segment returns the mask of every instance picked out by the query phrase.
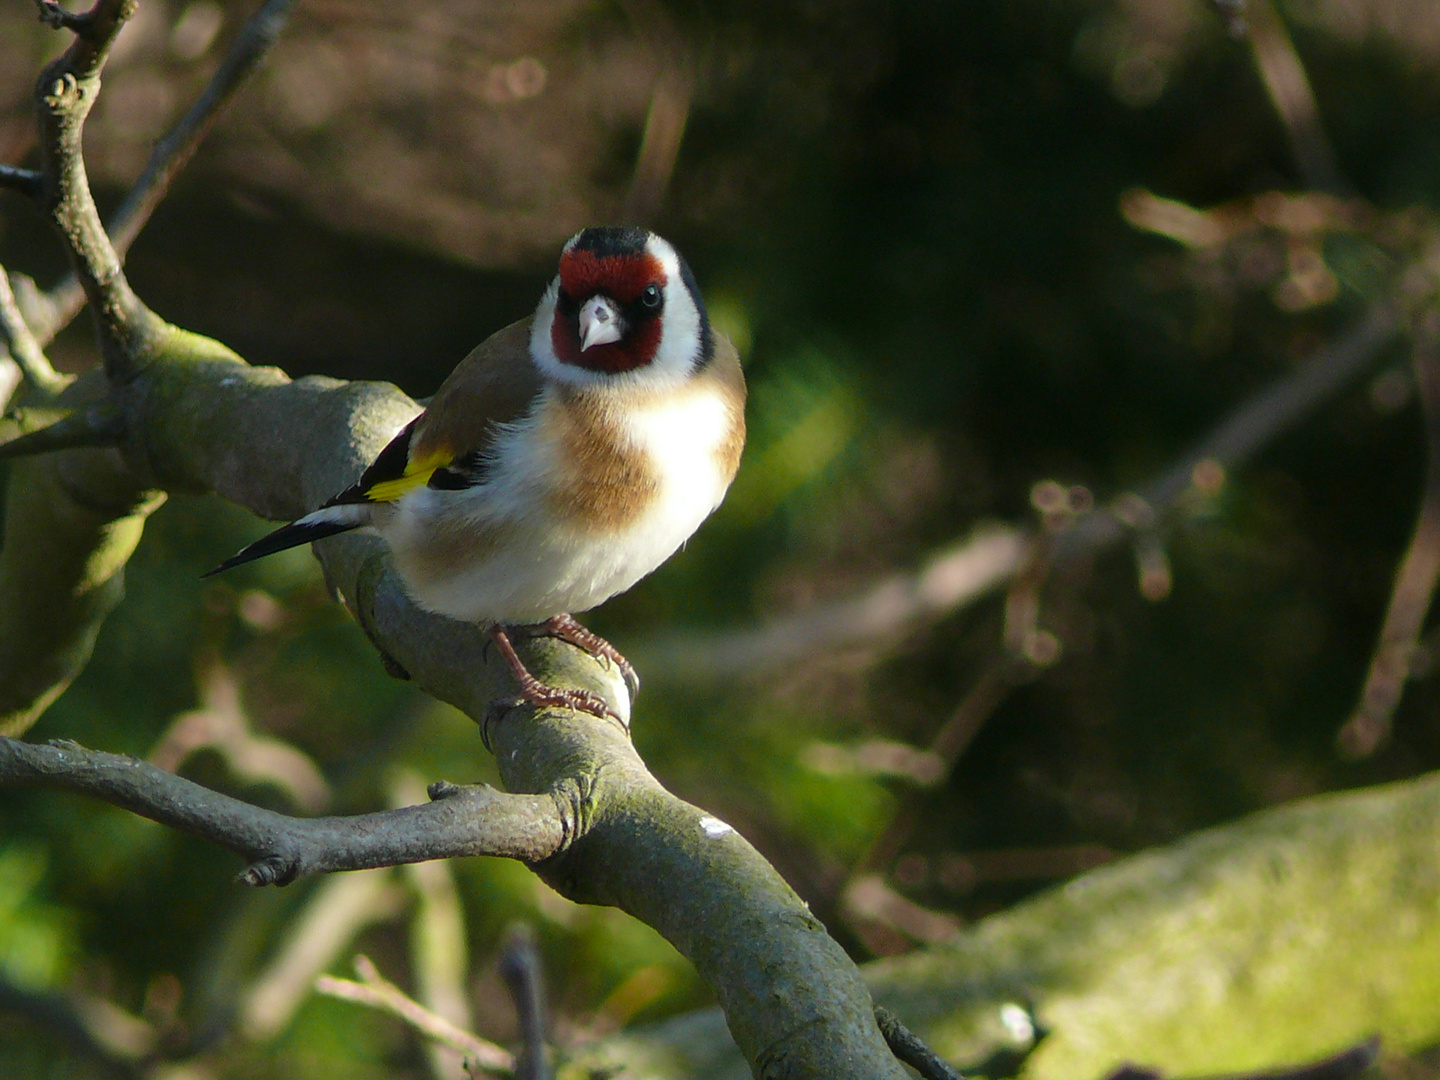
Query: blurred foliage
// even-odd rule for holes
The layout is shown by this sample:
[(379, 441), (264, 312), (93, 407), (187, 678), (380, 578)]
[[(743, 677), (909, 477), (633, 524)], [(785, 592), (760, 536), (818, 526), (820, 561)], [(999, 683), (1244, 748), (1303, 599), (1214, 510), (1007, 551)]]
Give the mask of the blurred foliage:
[[(163, 316), (292, 372), (389, 379), (423, 396), (477, 340), (532, 308), (565, 235), (621, 213), (655, 84), (670, 62), (693, 77), (686, 132), (656, 227), (679, 244), (748, 363), (751, 441), (729, 501), (668, 566), (587, 620), (621, 647), (693, 627), (735, 627), (855, 591), (990, 519), (1032, 520), (1031, 487), (1052, 478), (1108, 499), (1155, 476), (1230, 408), (1300, 363), (1370, 302), (1395, 258), (1360, 232), (1339, 232), (1317, 248), (1334, 288), (1307, 301), (1275, 235), (1211, 260), (1131, 227), (1121, 209), (1132, 188), (1201, 208), (1303, 184), (1247, 50), (1200, 0), (847, 0), (508, 4), (307, 2), (259, 79), (237, 101), (134, 248), (128, 266), (137, 291)], [(1005, 700), (944, 784), (929, 790), (884, 875), (897, 894), (934, 912), (973, 921), (1083, 867), (1299, 796), (1415, 775), (1440, 765), (1435, 681), (1411, 683), (1387, 748), (1363, 764), (1340, 760), (1333, 739), (1355, 702), (1418, 498), (1424, 455), (1411, 378), (1398, 351), (1368, 385), (1325, 409), (1185, 513), (1165, 539), (1174, 584), (1163, 603), (1141, 597), (1130, 552), (1118, 551), (1044, 592), (1040, 622), (1063, 646), (1059, 662)], [(239, 691), (243, 717), (318, 765), (331, 812), (385, 806), (402, 769), (430, 779), (495, 780), (472, 723), (389, 678), (300, 551), (203, 583), (198, 575), (264, 528), (216, 499), (175, 498), (154, 517), (89, 668), (30, 735), (148, 755), (221, 672)], [(903, 780), (825, 767), (814, 748), (889, 740), (923, 747), (1000, 648), (1002, 605), (994, 599), (876, 647), (815, 658), (771, 680), (690, 686), (643, 667), (635, 742), (664, 783), (733, 823), (766, 853), (858, 958), (914, 942), (843, 918), (841, 889), (906, 795)], [(0, 794), (0, 970), (15, 986), (109, 1001), (172, 1041), (197, 1038), (233, 1010), (317, 885), (258, 893), (234, 885), (235, 858), (112, 809), (54, 793)], [(1440, 201), (1440, 27), (1431, 0), (1292, 0), (1282, 6), (1349, 185), (1381, 212)], [(512, 863), (454, 863), (472, 959), (468, 990), (478, 1032), (503, 1041), (515, 1033), (494, 950), (513, 918), (538, 925), (562, 1043), (706, 1002), (694, 974), (654, 933), (613, 911), (576, 908)], [(86, 144), (103, 205), (113, 205), (157, 135), (212, 71), (249, 3), (144, 1), (113, 62)], [(398, 1023), (314, 996), (268, 1044), (223, 1037), (192, 1063), (195, 1077), (421, 1076), (425, 1058)], [(58, 39), (16, 0), (0, 7), (0, 161), (21, 162), (34, 148), (28, 86)], [(0, 1076), (82, 1075), (84, 1052), (37, 1021), (0, 1024)], [(25, 205), (0, 198), (0, 262), (48, 284), (62, 270), (57, 246)], [(213, 748), (184, 758), (191, 778), (293, 812), (294, 788), (247, 780)], [(412, 990), (404, 904), (333, 961), (360, 950)], [(95, 360), (80, 323), (51, 349), (72, 370)]]

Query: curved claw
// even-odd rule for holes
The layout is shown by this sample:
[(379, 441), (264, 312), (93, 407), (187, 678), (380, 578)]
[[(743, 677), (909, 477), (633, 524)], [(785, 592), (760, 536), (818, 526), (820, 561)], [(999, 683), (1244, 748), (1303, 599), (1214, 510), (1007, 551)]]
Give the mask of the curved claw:
[(640, 691), (640, 680), (637, 670), (625, 660), (620, 666), (621, 673), (629, 691), (632, 706)]
[(580, 649), (593, 658), (607, 661), (618, 669), (629, 691), (632, 707), (640, 689), (640, 679), (633, 665), (607, 640), (584, 627), (569, 614), (561, 614), (527, 630), (533, 636), (550, 636), (566, 642)]
[(505, 710), (518, 704), (528, 703), (539, 708), (565, 708), (589, 714), (601, 719), (613, 719), (628, 730), (629, 725), (600, 695), (581, 689), (557, 688), (541, 682), (526, 669), (516, 653), (504, 628), (497, 625), (489, 629), (489, 636), (501, 653), (519, 685), (520, 694), (518, 700), (498, 701), (491, 705), (482, 728), (482, 734), (488, 749), (489, 745), (488, 731), (492, 722), (499, 719)]

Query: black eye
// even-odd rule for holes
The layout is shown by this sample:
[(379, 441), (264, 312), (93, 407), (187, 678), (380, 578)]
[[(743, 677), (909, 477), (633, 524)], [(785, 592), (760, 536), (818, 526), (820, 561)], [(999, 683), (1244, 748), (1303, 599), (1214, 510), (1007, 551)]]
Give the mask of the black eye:
[(662, 293), (660, 287), (653, 283), (644, 288), (640, 298), (641, 303), (646, 309), (653, 310), (660, 308), (662, 300)]

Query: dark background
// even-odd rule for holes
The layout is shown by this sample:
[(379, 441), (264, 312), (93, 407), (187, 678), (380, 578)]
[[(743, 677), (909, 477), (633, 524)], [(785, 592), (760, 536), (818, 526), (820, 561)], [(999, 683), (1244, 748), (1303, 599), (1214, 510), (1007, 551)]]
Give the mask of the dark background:
[[(853, 593), (991, 521), (1032, 524), (1037, 481), (1083, 486), (1103, 503), (1159, 474), (1224, 415), (1353, 323), (1404, 263), (1406, 247), (1360, 229), (1306, 240), (1258, 227), (1221, 251), (1195, 252), (1126, 224), (1120, 200), (1135, 187), (1200, 208), (1307, 186), (1247, 46), (1200, 0), (815, 0), (785, 4), (363, 2), (302, 2), (278, 48), (174, 188), (127, 260), (133, 286), (160, 315), (291, 373), (386, 379), (424, 396), (475, 342), (533, 308), (563, 240), (583, 225), (640, 214), (688, 255), (718, 323), (740, 344), (751, 388), (750, 445), (728, 502), (668, 566), (587, 620), (635, 659), (646, 682), (633, 732), (643, 756), (671, 789), (732, 822), (773, 859), (856, 958), (904, 950), (1089, 866), (1282, 801), (1419, 773), (1440, 764), (1435, 684), (1412, 682), (1386, 747), (1360, 763), (1337, 754), (1335, 735), (1354, 707), (1417, 506), (1424, 469), (1423, 426), (1403, 348), (1176, 517), (1162, 536), (1174, 584), (1158, 603), (1140, 596), (1132, 547), (1115, 548), (1044, 588), (1038, 625), (1061, 646), (1059, 660), (1006, 695), (946, 781), (916, 798), (904, 779), (867, 773), (877, 738), (923, 747), (1001, 652), (1002, 599), (995, 596), (896, 638), (818, 655), (755, 679), (678, 677), (644, 659), (691, 630), (732, 630)], [(213, 498), (176, 497), (153, 518), (88, 670), (30, 734), (149, 755), (210, 684), (236, 688), (252, 728), (287, 741), (320, 769), (330, 810), (361, 812), (389, 802), (402, 772), (422, 780), (494, 778), (473, 723), (388, 677), (302, 551), (202, 583), (198, 576), (264, 527)], [(101, 805), (54, 793), (0, 795), (0, 977), (19, 988), (95, 994), (177, 1033), (199, 1030), (241, 992), (317, 885), (257, 893), (234, 885), (235, 858)], [(1292, 0), (1281, 7), (1333, 144), (1342, 192), (1386, 213), (1434, 207), (1440, 187), (1440, 22), (1429, 0)], [(562, 1041), (703, 1004), (707, 992), (666, 944), (619, 912), (573, 908), (514, 864), (455, 862), (471, 957), (467, 985), (481, 1033), (508, 1039), (514, 1020), (494, 968), (496, 943), (512, 918), (530, 919), (541, 934)], [(202, 86), (250, 5), (144, 1), (107, 73), (86, 150), (102, 205), (114, 205), (160, 135)], [(424, 1060), (405, 1031), (352, 1006), (312, 997), (275, 1042), (225, 1041), (194, 1066), (206, 1077), (420, 1076)], [(0, 5), (0, 160), (22, 164), (34, 148), (28, 86), (58, 40), (21, 0)], [(20, 198), (0, 195), (0, 262), (47, 285), (61, 272), (58, 247)], [(0, 1071), (9, 1076), (80, 1075), (34, 1020), (0, 1018)], [(657, 86), (687, 115), (683, 144), (660, 184), (633, 180)], [(868, 866), (886, 875), (899, 917), (861, 917), (843, 901), (846, 883), (902, 806), (915, 817)], [(245, 780), (221, 752), (203, 748), (182, 766), (187, 776), (278, 808), (295, 809), (294, 786)], [(403, 913), (367, 929), (354, 945), (404, 985), (412, 958)], [(50, 350), (71, 371), (95, 361), (83, 317)], [(1285, 292), (1307, 250), (1321, 255), (1318, 302)]]

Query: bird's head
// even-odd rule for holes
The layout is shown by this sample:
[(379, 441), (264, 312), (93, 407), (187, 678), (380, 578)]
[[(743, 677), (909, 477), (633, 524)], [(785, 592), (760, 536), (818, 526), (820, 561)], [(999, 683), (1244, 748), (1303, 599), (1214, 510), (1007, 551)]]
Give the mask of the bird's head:
[(694, 279), (682, 258), (667, 241), (641, 228), (593, 227), (578, 233), (562, 249), (558, 273), (536, 311), (530, 348), (535, 361), (549, 376), (572, 384), (591, 385), (621, 376), (640, 381), (685, 379), (708, 360), (712, 348), (707, 317)]

